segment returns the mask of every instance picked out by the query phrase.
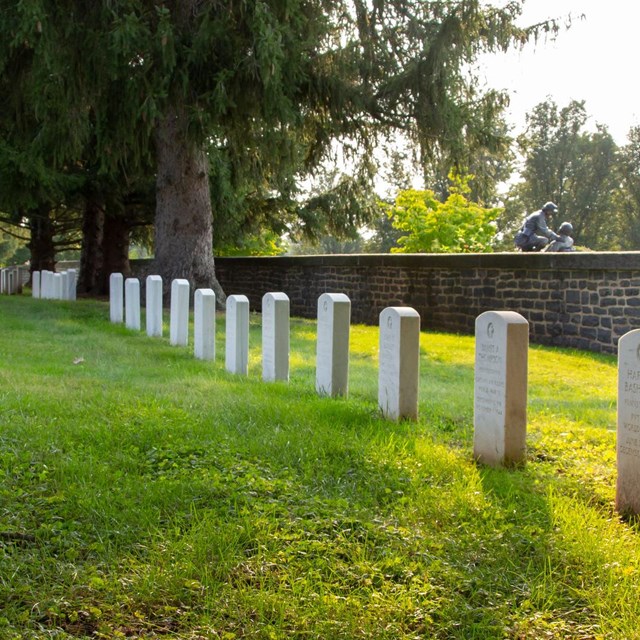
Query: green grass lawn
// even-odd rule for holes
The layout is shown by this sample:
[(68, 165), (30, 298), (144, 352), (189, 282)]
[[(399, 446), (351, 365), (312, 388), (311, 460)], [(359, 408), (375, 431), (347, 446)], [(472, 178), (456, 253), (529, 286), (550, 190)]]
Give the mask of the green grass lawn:
[(224, 319), (218, 318), (217, 362), (195, 361), (191, 348), (170, 347), (167, 338), (154, 339), (109, 323), (107, 302), (55, 302), (2, 296), (0, 306), (0, 638), (208, 638), (376, 638), (640, 639), (640, 528), (636, 522), (622, 521), (614, 511), (616, 358), (531, 346), (529, 363), (528, 458), (524, 468), (506, 471), (480, 467), (472, 461), (473, 337), (424, 332), (421, 336), (420, 420), (416, 423), (384, 421), (377, 410), (377, 327), (352, 327), (349, 399), (319, 398), (315, 393), (315, 322), (292, 319), (290, 384), (261, 382), (260, 316), (251, 316), (250, 377), (234, 377), (224, 370)]

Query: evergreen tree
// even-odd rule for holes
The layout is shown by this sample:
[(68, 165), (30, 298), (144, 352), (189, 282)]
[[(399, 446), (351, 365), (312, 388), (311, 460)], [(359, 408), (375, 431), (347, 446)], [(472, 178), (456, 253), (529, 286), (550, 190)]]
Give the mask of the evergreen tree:
[(55, 168), (76, 162), (90, 147), (103, 172), (113, 175), (134, 175), (153, 162), (156, 177), (155, 268), (168, 282), (175, 277), (186, 277), (196, 286), (215, 286), (209, 171), (220, 172), (214, 182), (224, 190), (215, 199), (219, 207), (255, 192), (271, 195), (277, 211), (287, 211), (295, 197), (296, 178), (319, 163), (337, 140), (354, 145), (368, 159), (377, 137), (398, 129), (412, 138), (425, 159), (439, 151), (458, 158), (468, 143), (492, 149), (499, 141), (493, 125), (504, 105), (504, 96), (491, 92), (483, 94), (468, 73), (467, 65), (480, 50), (503, 48), (524, 41), (531, 33), (513, 26), (521, 6), (515, 2), (497, 10), (477, 0), (415, 2), (408, 0), (279, 0), (267, 1), (209, 0), (121, 0), (88, 3), (84, 0), (3, 2), (0, 36), (3, 40), (2, 73), (17, 61), (21, 72), (11, 94), (13, 114), (29, 111), (37, 119), (38, 141)]

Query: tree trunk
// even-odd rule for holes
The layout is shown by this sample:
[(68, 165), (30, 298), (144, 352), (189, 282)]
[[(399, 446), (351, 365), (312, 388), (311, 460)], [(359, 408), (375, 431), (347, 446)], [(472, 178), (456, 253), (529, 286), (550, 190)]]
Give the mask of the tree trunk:
[(100, 292), (108, 293), (109, 280), (111, 273), (122, 273), (125, 278), (131, 275), (129, 259), (129, 245), (130, 227), (126, 217), (116, 215), (110, 216), (107, 214), (105, 221), (102, 245), (103, 263), (99, 278)]
[(99, 280), (103, 265), (103, 255), (102, 250), (104, 231), (104, 205), (99, 203), (94, 198), (89, 198), (86, 203), (83, 216), (81, 256), (80, 263), (80, 271), (78, 281), (78, 291), (87, 294), (100, 294)]
[(28, 216), (29, 220), (30, 238), (28, 245), (31, 255), (31, 272), (45, 270), (54, 271), (55, 267), (55, 257), (54, 230), (52, 221), (50, 217), (50, 209), (49, 205), (44, 204), (39, 206), (37, 210), (32, 211)]
[(169, 291), (172, 279), (183, 278), (188, 280), (193, 290), (203, 287), (213, 289), (220, 306), (224, 305), (226, 298), (216, 278), (212, 248), (212, 215), (208, 174), (208, 160), (205, 152), (190, 141), (187, 129), (187, 117), (182, 108), (169, 108), (168, 112), (159, 123), (156, 130), (157, 173), (156, 188), (155, 245), (155, 261), (153, 267), (156, 274), (162, 276), (165, 290)]

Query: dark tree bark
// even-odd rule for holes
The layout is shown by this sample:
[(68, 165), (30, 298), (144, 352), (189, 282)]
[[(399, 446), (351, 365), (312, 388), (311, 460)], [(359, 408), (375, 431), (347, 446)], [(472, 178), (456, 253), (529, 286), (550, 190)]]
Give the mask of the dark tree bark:
[(99, 277), (99, 284), (101, 293), (108, 293), (109, 278), (112, 273), (122, 273), (125, 278), (130, 276), (131, 272), (129, 260), (129, 247), (130, 225), (127, 221), (127, 216), (110, 216), (107, 214), (105, 221), (102, 245), (103, 264)]
[(155, 261), (152, 268), (162, 277), (165, 290), (169, 291), (173, 278), (186, 278), (194, 290), (201, 287), (214, 289), (218, 304), (223, 305), (226, 298), (216, 278), (212, 248), (212, 214), (208, 174), (208, 161), (204, 150), (192, 143), (188, 135), (186, 114), (182, 108), (171, 108), (158, 125), (156, 131), (156, 149), (157, 167), (155, 233)]
[(31, 255), (31, 272), (36, 271), (47, 270), (54, 271), (55, 263), (54, 226), (50, 216), (50, 207), (46, 204), (42, 204), (28, 215), (30, 234), (30, 239), (28, 245)]
[(80, 264), (80, 271), (78, 279), (78, 292), (96, 295), (100, 293), (100, 276), (103, 266), (103, 255), (102, 251), (105, 219), (104, 205), (89, 197), (86, 203), (83, 218), (81, 255)]
[(108, 286), (110, 274), (116, 272), (122, 273), (126, 277), (130, 275), (129, 252), (129, 245), (130, 225), (126, 215), (109, 214), (105, 209), (105, 205), (100, 197), (92, 196), (87, 199), (85, 207), (83, 222), (83, 238), (78, 285), (79, 292), (95, 295), (106, 295), (108, 291)]

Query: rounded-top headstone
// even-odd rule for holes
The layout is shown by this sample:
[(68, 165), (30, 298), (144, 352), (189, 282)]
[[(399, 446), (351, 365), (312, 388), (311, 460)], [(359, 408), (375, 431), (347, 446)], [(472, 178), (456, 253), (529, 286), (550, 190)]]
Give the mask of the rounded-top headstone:
[(617, 464), (616, 509), (622, 513), (640, 514), (640, 328), (627, 333), (619, 339), (618, 348), (618, 399), (617, 422)]
[(263, 381), (289, 381), (289, 350), (290, 346), (289, 333), (289, 323), (290, 303), (289, 298), (284, 292), (267, 292), (262, 299), (262, 351)]
[(474, 430), (474, 456), (479, 462), (495, 466), (515, 464), (524, 461), (526, 454), (526, 416), (528, 361), (528, 322), (524, 317), (514, 311), (488, 311), (476, 317), (475, 330)]
[(416, 420), (418, 415), (419, 361), (420, 317), (415, 309), (408, 307), (387, 307), (379, 315), (379, 379), (378, 404), (384, 416), (393, 420), (404, 419)]
[(349, 360), (350, 321), (351, 315), (351, 302), (347, 295), (340, 293), (324, 293), (318, 298), (317, 309), (316, 380), (316, 390), (319, 395), (335, 396), (348, 396)]

